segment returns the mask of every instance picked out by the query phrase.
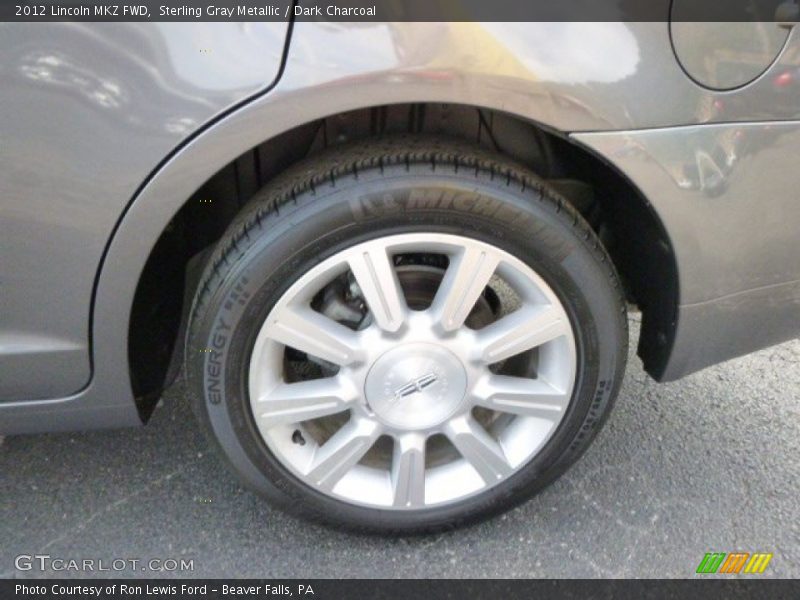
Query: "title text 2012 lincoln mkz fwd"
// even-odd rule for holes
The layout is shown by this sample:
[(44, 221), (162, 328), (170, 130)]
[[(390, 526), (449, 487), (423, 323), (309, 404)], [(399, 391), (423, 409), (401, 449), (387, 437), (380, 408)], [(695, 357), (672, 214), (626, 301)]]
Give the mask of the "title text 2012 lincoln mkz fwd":
[(783, 23), (659, 22), (529, 23), (335, 23), (331, 22), (51, 23), (0, 24), (0, 435), (146, 424), (162, 389), (181, 373), (199, 421), (244, 482), (274, 502), (309, 517), (366, 531), (423, 531), (455, 526), (507, 510), (552, 482), (585, 451), (610, 411), (627, 362), (627, 311), (636, 306), (643, 316), (637, 351), (649, 375), (662, 382), (799, 335), (800, 322), (800, 37)]

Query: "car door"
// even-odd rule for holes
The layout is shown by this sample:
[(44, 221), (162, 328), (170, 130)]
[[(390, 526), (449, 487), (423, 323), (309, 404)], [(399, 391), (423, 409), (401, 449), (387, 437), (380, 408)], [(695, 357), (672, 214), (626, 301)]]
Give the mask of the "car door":
[(90, 318), (93, 288), (104, 249), (124, 211), (150, 174), (187, 140), (228, 109), (270, 87), (278, 77), (289, 25), (285, 22), (109, 23), (73, 23), (0, 24), (0, 191), (0, 402), (65, 396), (82, 388), (91, 378)]

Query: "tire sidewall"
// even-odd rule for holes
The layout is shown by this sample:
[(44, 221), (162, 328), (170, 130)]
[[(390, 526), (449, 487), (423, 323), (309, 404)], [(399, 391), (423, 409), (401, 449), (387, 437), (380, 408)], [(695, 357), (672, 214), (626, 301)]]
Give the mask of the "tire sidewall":
[[(219, 285), (193, 319), (192, 333), (187, 348), (187, 371), (198, 414), (237, 471), (257, 491), (308, 516), (361, 529), (423, 530), (454, 526), (499, 512), (525, 499), (559, 476), (587, 447), (609, 409), (619, 381), (626, 354), (625, 324), (612, 266), (581, 221), (547, 188), (524, 189), (479, 173), (467, 178), (457, 173), (435, 173), (413, 166), (359, 173), (357, 177), (301, 196), (262, 219), (238, 245), (238, 255), (224, 266)], [(253, 420), (248, 393), (248, 369), (255, 338), (271, 307), (302, 274), (341, 250), (366, 240), (389, 235), (425, 231), (465, 236), (495, 245), (524, 261), (550, 285), (568, 312), (575, 336), (578, 362), (573, 396), (563, 421), (541, 450), (518, 472), (481, 494), (450, 505), (418, 511), (382, 510), (351, 505), (315, 490), (292, 475), (267, 447)], [(269, 205), (269, 199), (256, 197), (253, 205)]]

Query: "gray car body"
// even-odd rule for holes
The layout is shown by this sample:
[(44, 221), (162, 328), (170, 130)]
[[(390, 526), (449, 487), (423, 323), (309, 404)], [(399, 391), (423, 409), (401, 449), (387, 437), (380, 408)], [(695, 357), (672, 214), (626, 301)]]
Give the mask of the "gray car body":
[(737, 44), (754, 33), (738, 24), (727, 33), (729, 70), (710, 75), (692, 40), (704, 31), (661, 23), (300, 23), (108, 24), (5, 25), (0, 88), (0, 434), (142, 424), (131, 383), (128, 337), (134, 295), (148, 256), (171, 220), (204, 181), (245, 151), (294, 128), (334, 114), (367, 107), (416, 102), (465, 104), (510, 114), (555, 132), (611, 165), (639, 190), (668, 236), (677, 277), (673, 316), (649, 341), (663, 346), (658, 359), (644, 359), (649, 372), (662, 381), (675, 379), (709, 365), (797, 336), (800, 332), (800, 168), (800, 102), (785, 102), (786, 91), (775, 83), (775, 76), (800, 68), (800, 38), (796, 32), (760, 23), (762, 45), (737, 52)]

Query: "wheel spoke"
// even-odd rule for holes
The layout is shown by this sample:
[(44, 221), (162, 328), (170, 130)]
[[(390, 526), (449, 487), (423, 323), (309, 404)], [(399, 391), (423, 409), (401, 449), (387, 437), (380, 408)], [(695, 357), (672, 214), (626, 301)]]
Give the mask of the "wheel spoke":
[(476, 404), (501, 412), (544, 418), (550, 421), (558, 422), (569, 401), (569, 397), (564, 391), (560, 390), (543, 380), (497, 375), (491, 375), (479, 382), (473, 392)]
[(343, 412), (357, 396), (356, 390), (337, 377), (320, 379), (293, 383), (283, 383), (258, 400), (256, 406), (258, 418), (269, 427), (286, 423), (295, 423)]
[(440, 285), (433, 302), (431, 308), (442, 328), (446, 331), (454, 331), (462, 326), (489, 282), (499, 263), (499, 258), (491, 252), (481, 248), (467, 247), (458, 256), (453, 257)]
[(407, 309), (405, 299), (394, 265), (384, 246), (373, 242), (357, 254), (349, 259), (348, 263), (366, 302), (376, 322), (383, 330), (393, 332), (398, 330), (405, 320)]
[(393, 505), (399, 507), (422, 507), (425, 503), (425, 437), (419, 434), (409, 433), (401, 436), (395, 440), (394, 455), (392, 466), (392, 479), (394, 500)]
[(513, 469), (506, 458), (502, 448), (471, 415), (451, 420), (445, 427), (445, 434), (461, 454), (472, 466), (487, 484), (492, 484), (510, 474)]
[(345, 366), (361, 360), (362, 356), (357, 333), (338, 323), (310, 309), (285, 307), (276, 317), (271, 317), (267, 325), (269, 337), (285, 345), (341, 366)]
[(381, 433), (381, 429), (377, 422), (365, 419), (351, 419), (325, 443), (316, 450), (310, 467), (306, 475), (315, 485), (326, 490), (332, 490), (340, 479), (355, 466), (373, 445)]
[(541, 306), (537, 307), (521, 309), (505, 316), (477, 332), (477, 346), (480, 350), (482, 361), (486, 364), (493, 364), (544, 344), (569, 333), (569, 326), (564, 313), (553, 306)]

